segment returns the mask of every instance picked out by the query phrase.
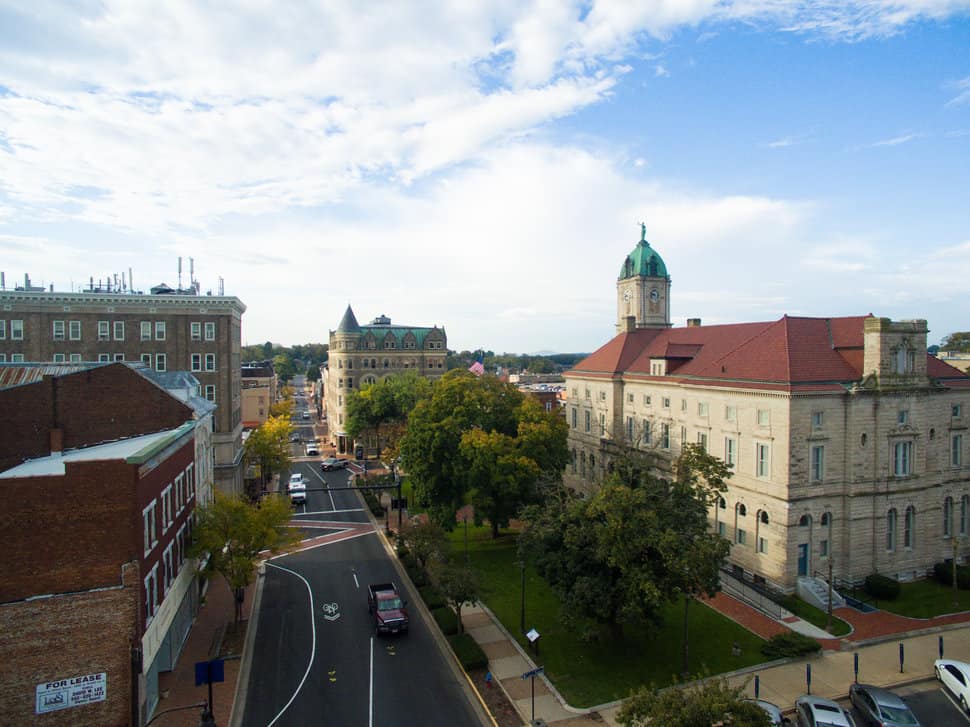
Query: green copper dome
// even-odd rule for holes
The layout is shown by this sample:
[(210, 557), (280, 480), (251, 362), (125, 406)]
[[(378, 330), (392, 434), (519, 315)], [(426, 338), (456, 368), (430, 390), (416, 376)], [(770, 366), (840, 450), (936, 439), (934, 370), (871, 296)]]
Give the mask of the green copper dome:
[(639, 276), (654, 277), (667, 277), (668, 273), (665, 265), (659, 254), (651, 248), (645, 237), (645, 224), (641, 224), (641, 239), (635, 248), (626, 258), (621, 268), (619, 279), (625, 279)]

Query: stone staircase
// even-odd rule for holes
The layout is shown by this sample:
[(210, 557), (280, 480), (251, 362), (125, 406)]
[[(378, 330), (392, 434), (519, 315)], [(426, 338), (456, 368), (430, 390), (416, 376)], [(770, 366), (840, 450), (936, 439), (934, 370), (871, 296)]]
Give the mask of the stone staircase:
[[(828, 611), (828, 599), (829, 589), (827, 581), (820, 577), (799, 577), (796, 586), (797, 595), (803, 600), (825, 611)], [(842, 596), (833, 588), (832, 593), (832, 608), (838, 608), (846, 605)]]

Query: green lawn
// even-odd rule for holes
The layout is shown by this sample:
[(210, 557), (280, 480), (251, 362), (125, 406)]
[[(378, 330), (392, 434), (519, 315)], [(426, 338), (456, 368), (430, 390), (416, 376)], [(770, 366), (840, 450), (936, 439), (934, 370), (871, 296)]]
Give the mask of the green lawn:
[(881, 609), (904, 616), (916, 618), (929, 618), (940, 615), (970, 610), (970, 590), (957, 590), (957, 604), (954, 605), (952, 586), (945, 586), (932, 579), (924, 580), (901, 584), (901, 592), (897, 600), (876, 600), (870, 595), (867, 600)]
[[(531, 568), (526, 568), (526, 629), (535, 627), (541, 635), (537, 663), (544, 666), (548, 676), (573, 707), (588, 707), (628, 696), (631, 690), (643, 684), (667, 685), (673, 683), (681, 665), (682, 602), (666, 609), (664, 629), (656, 632), (627, 625), (621, 643), (613, 642), (604, 634), (588, 642), (582, 641), (573, 630), (562, 623), (558, 601), (552, 591)], [(527, 648), (527, 640), (520, 633), (521, 595), (521, 570), (517, 563), (515, 534), (505, 530), (499, 539), (493, 541), (487, 528), (468, 525), (468, 545), (470, 561), (481, 575), (485, 591), (483, 600), (521, 644)], [(764, 660), (760, 653), (761, 639), (701, 603), (693, 602), (690, 608), (690, 666), (692, 672), (715, 674), (759, 663)], [(464, 552), (464, 527), (460, 524), (450, 535), (452, 552), (460, 558)], [(735, 641), (741, 645), (741, 656), (733, 657), (730, 648)]]
[[(808, 622), (824, 630), (828, 621), (828, 613), (804, 601), (796, 596), (792, 595), (778, 601), (784, 608)], [(833, 615), (831, 634), (836, 637), (847, 635), (851, 630), (851, 626)]]

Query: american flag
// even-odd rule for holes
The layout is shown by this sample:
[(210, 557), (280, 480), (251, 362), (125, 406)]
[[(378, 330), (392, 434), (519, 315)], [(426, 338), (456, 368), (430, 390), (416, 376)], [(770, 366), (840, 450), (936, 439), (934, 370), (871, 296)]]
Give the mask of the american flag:
[(468, 370), (477, 376), (482, 376), (485, 371), (482, 361), (476, 360), (469, 368)]

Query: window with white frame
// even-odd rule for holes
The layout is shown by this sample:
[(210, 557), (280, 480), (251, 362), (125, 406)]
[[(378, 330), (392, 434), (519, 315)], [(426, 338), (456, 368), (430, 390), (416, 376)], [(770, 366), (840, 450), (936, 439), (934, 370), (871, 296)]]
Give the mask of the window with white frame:
[(65, 322), (64, 320), (54, 320), (52, 323), (52, 338), (56, 341), (64, 341), (66, 336)]
[(102, 353), (98, 354), (98, 361), (101, 362), (110, 362), (111, 360), (111, 354), (105, 353)]
[[(69, 363), (79, 363), (83, 360), (80, 353), (71, 353), (69, 356)], [(14, 361), (17, 361), (16, 355), (18, 354), (14, 354)], [(19, 360), (23, 361), (22, 355)]]
[(953, 533), (953, 499), (949, 496), (945, 498), (943, 508), (943, 536), (947, 538), (951, 537)]
[(7, 327), (7, 321), (4, 319), (0, 319), (0, 340), (5, 340), (7, 336), (6, 337)]
[(737, 441), (732, 437), (725, 437), (724, 460), (726, 465), (733, 467), (736, 465), (736, 459)]
[(893, 444), (893, 475), (897, 477), (907, 476), (912, 474), (912, 463), (913, 441), (900, 441)]
[(756, 476), (761, 478), (768, 477), (770, 473), (770, 448), (768, 444), (756, 443)]
[(909, 414), (908, 410), (899, 410), (897, 414), (897, 420), (898, 424), (903, 425), (908, 424), (909, 418)]
[(166, 321), (155, 321), (154, 325), (155, 335), (155, 340), (166, 340)]
[(634, 438), (634, 418), (629, 416), (626, 419), (626, 436), (628, 441), (632, 442)]
[(184, 496), (184, 474), (179, 474), (175, 479), (175, 505), (177, 514), (180, 514), (184, 508), (185, 501)]
[(174, 579), (173, 554), (173, 544), (171, 541), (166, 547), (163, 553), (164, 574), (163, 579), (163, 594), (167, 594), (171, 586)]
[(708, 403), (704, 402), (698, 402), (698, 416), (704, 417), (708, 416), (709, 408)]
[(213, 352), (209, 354), (205, 354), (205, 371), (216, 371), (216, 356)]
[(114, 340), (119, 341), (125, 341), (125, 325), (124, 321), (113, 321), (113, 336)]
[(53, 353), (53, 363), (65, 363), (65, 353)]
[(670, 425), (666, 423), (661, 423), (661, 429), (660, 444), (662, 449), (670, 449)]
[(606, 434), (605, 417), (605, 413), (599, 413), (599, 433), (600, 437), (604, 437)]
[(687, 437), (687, 431), (686, 427), (682, 426), (680, 428), (680, 437), (679, 441), (680, 441), (682, 447), (688, 442)]
[(145, 600), (146, 610), (145, 608), (146, 625), (151, 622), (156, 613), (158, 602), (158, 595), (157, 580), (158, 564), (156, 563), (150, 571), (148, 576), (144, 579), (145, 593), (146, 598)]
[(195, 495), (195, 472), (194, 463), (190, 463), (187, 467), (185, 472), (186, 478), (186, 502), (191, 501)]
[(205, 385), (205, 398), (211, 402), (215, 402), (216, 398), (216, 389), (214, 385)]
[(950, 463), (952, 467), (958, 467), (962, 466), (963, 437), (962, 433), (955, 433), (951, 435), (951, 442)]
[(167, 355), (163, 353), (158, 353), (160, 354), (156, 354), (156, 371), (163, 372), (167, 371)]
[(164, 533), (171, 525), (173, 521), (172, 496), (172, 485), (170, 484), (164, 488), (161, 494), (162, 510), (162, 532)]
[(811, 482), (822, 482), (824, 478), (825, 452), (823, 445), (812, 445), (810, 454)]
[(812, 428), (815, 430), (821, 429), (823, 425), (823, 411), (816, 411), (812, 412), (811, 419)]
[(584, 411), (584, 431), (588, 433), (591, 431), (591, 415), (589, 411)]
[(649, 395), (644, 394), (642, 398), (643, 402), (644, 405), (647, 406), (651, 405), (651, 396)]
[(688, 405), (688, 403), (686, 399), (682, 399), (681, 402), (681, 410), (683, 411), (687, 411)]
[(601, 401), (606, 401), (607, 396), (605, 391), (601, 391), (599, 397)]
[(190, 323), (190, 332), (191, 340), (197, 341), (201, 340), (202, 336), (202, 327), (201, 322), (196, 321)]
[[(954, 404), (951, 408), (951, 416), (954, 418), (960, 418), (962, 414), (962, 404)], [(4, 336), (0, 335), (0, 339)]]
[(155, 511), (156, 509), (156, 501), (152, 500), (148, 506), (143, 511), (143, 528), (144, 554), (147, 556), (157, 542), (156, 521)]
[(670, 409), (670, 398), (668, 397), (662, 397), (662, 407), (666, 409)]
[(191, 356), (191, 371), (196, 372), (201, 371), (202, 367), (202, 354), (197, 353), (193, 353)]
[(700, 448), (706, 452), (708, 448), (708, 434), (704, 432), (698, 432), (697, 438), (697, 442)]
[(152, 365), (152, 361), (153, 357), (151, 353), (142, 353), (140, 357), (142, 362), (142, 363), (146, 364), (150, 367)]
[(759, 426), (768, 426), (770, 423), (770, 414), (769, 410), (765, 409), (757, 409), (757, 421)]
[(729, 405), (725, 407), (725, 420), (729, 422), (735, 422), (737, 418), (737, 414), (736, 407)]
[(140, 321), (140, 340), (144, 341), (151, 340), (152, 334), (152, 325), (150, 321)]
[(10, 336), (11, 340), (23, 340), (24, 336), (24, 325), (23, 320), (10, 320)]
[(578, 425), (577, 423), (578, 419), (578, 411), (576, 407), (571, 407), (571, 428), (576, 429)]
[(216, 338), (216, 322), (205, 322), (205, 340), (210, 341), (214, 341)]
[(766, 534), (769, 523), (769, 517), (766, 511), (763, 510), (758, 513), (756, 525), (757, 530), (756, 541), (756, 552), (763, 554), (767, 552), (767, 539)]
[(81, 321), (77, 320), (70, 320), (68, 330), (70, 340), (81, 340)]
[(904, 548), (912, 550), (915, 546), (915, 508), (911, 505), (906, 508), (904, 515)]
[(645, 446), (651, 444), (652, 433), (650, 420), (644, 418), (642, 421), (642, 441)]
[(823, 512), (821, 519), (822, 532), (821, 535), (819, 552), (821, 557), (828, 557), (830, 553), (830, 545), (832, 534), (832, 525), (833, 517), (830, 512)]
[(101, 320), (97, 322), (97, 341), (103, 341), (110, 340), (110, 321)]
[(632, 404), (633, 402), (634, 404), (634, 394), (632, 393), (628, 393), (627, 398), (627, 402)]
[(125, 354), (121, 353), (115, 353), (113, 359), (117, 362), (123, 362), (125, 359)]

